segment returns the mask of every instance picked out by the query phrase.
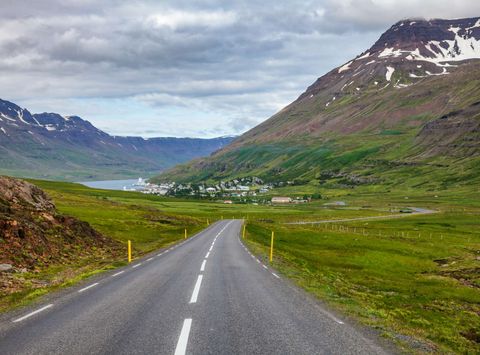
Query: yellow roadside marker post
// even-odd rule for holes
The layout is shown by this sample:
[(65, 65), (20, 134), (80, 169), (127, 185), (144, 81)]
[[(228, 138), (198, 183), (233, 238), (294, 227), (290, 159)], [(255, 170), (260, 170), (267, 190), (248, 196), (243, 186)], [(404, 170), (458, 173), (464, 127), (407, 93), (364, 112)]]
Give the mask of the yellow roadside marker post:
[(274, 237), (274, 231), (272, 231), (271, 238), (270, 254), (269, 261), (270, 259), (270, 264), (273, 260), (273, 253)]
[(187, 230), (185, 227), (185, 239), (187, 239)]
[(246, 224), (244, 224), (243, 227), (243, 239), (245, 239), (246, 233)]
[(131, 247), (131, 242), (129, 239), (127, 245), (128, 245), (127, 250), (128, 258), (128, 262), (129, 264), (132, 260)]
[(221, 219), (223, 220), (224, 219), (222, 214)]
[(207, 226), (209, 226), (209, 219), (207, 219)]

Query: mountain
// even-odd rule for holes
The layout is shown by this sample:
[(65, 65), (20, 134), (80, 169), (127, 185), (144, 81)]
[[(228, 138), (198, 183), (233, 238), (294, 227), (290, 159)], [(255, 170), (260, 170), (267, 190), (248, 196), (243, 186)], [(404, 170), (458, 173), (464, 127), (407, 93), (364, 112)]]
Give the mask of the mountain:
[(77, 116), (62, 116), (56, 113), (32, 114), (27, 110), (9, 101), (0, 100), (0, 173), (16, 176), (69, 180), (122, 178), (144, 176), (150, 176), (176, 164), (202, 156), (206, 156), (228, 144), (234, 138), (228, 137), (209, 139), (181, 138), (156, 138), (146, 139), (139, 137), (126, 137), (112, 136), (96, 128), (89, 122)]
[(292, 103), (273, 116), (209, 157), (176, 167), (159, 176), (156, 180), (196, 181), (229, 179), (233, 177), (258, 176), (267, 181), (296, 181), (300, 183), (316, 181), (321, 184), (350, 185), (380, 183), (396, 186), (407, 185), (423, 186), (433, 189), (478, 182), (480, 169), (480, 18), (452, 20), (406, 20), (398, 22), (385, 32), (373, 46), (350, 61), (319, 78)]

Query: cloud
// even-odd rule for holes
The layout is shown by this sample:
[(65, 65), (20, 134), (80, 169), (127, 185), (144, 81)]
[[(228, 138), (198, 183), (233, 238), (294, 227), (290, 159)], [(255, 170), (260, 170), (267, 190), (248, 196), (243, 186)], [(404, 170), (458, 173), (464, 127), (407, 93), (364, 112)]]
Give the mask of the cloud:
[(170, 1), (142, 0), (137, 1), (105, 0), (49, 0), (38, 2), (19, 0), (2, 4), (2, 21), (0, 25), (0, 89), (0, 97), (15, 101), (35, 111), (52, 111), (83, 116), (106, 131), (118, 134), (169, 135), (178, 136), (191, 135), (238, 134), (266, 119), (294, 99), (318, 77), (367, 49), (393, 23), (406, 17), (467, 17), (480, 12), (480, 2), (457, 0), (454, 7), (449, 0), (340, 0), (240, 1), (210, 0), (198, 2), (184, 0)]
[(214, 11), (210, 12), (206, 11), (199, 12), (187, 11), (169, 10), (165, 12), (153, 15), (147, 18), (147, 23), (151, 23), (152, 27), (160, 28), (164, 26), (168, 27), (172, 29), (202, 27), (217, 28), (235, 24), (236, 16), (234, 12)]

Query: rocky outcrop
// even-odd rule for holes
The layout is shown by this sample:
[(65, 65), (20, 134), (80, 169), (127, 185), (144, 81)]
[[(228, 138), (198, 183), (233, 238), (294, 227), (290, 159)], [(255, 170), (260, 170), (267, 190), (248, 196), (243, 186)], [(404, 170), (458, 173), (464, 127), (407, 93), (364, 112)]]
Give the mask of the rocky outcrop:
[(0, 203), (4, 206), (13, 209), (18, 209), (22, 208), (33, 209), (39, 211), (44, 211), (53, 212), (55, 208), (54, 204), (42, 190), (34, 185), (24, 181), (7, 177), (0, 176)]
[(476, 102), (465, 109), (453, 111), (427, 123), (422, 127), (415, 140), (417, 145), (423, 148), (422, 156), (426, 157), (442, 155), (457, 157), (468, 157), (479, 156), (480, 152), (480, 102)]
[(21, 271), (37, 271), (45, 267), (61, 263), (69, 264), (80, 257), (94, 254), (112, 257), (119, 252), (120, 245), (111, 239), (102, 235), (85, 222), (80, 221), (72, 217), (62, 215), (57, 212), (53, 203), (44, 191), (34, 185), (24, 181), (7, 177), (0, 177), (0, 264), (11, 265), (11, 268), (4, 268), (3, 273), (0, 269), (0, 282), (2, 278), (2, 274)]

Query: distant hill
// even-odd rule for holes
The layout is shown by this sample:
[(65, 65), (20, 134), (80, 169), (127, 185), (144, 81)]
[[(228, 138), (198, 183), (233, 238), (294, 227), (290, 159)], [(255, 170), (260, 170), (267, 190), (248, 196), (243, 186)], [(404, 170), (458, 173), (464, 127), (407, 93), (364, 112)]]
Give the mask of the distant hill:
[(221, 150), (209, 157), (176, 167), (159, 176), (157, 180), (191, 181), (219, 180), (252, 175), (260, 177), (267, 181), (295, 181), (347, 186), (352, 185), (382, 183), (394, 186), (409, 185), (435, 189), (458, 185), (479, 183), (480, 174), (480, 18), (452, 20), (406, 20), (398, 22), (385, 32), (372, 47), (352, 60), (321, 77), (292, 103), (264, 122), (246, 133)]
[(0, 173), (15, 176), (68, 180), (121, 178), (145, 176), (150, 176), (176, 164), (200, 157), (207, 156), (231, 142), (233, 138), (227, 137), (208, 139), (184, 138), (156, 138), (144, 139), (140, 137), (126, 137), (112, 136), (96, 128), (89, 122), (77, 116), (64, 117), (56, 113), (32, 114), (27, 110), (9, 101), (0, 100)]

